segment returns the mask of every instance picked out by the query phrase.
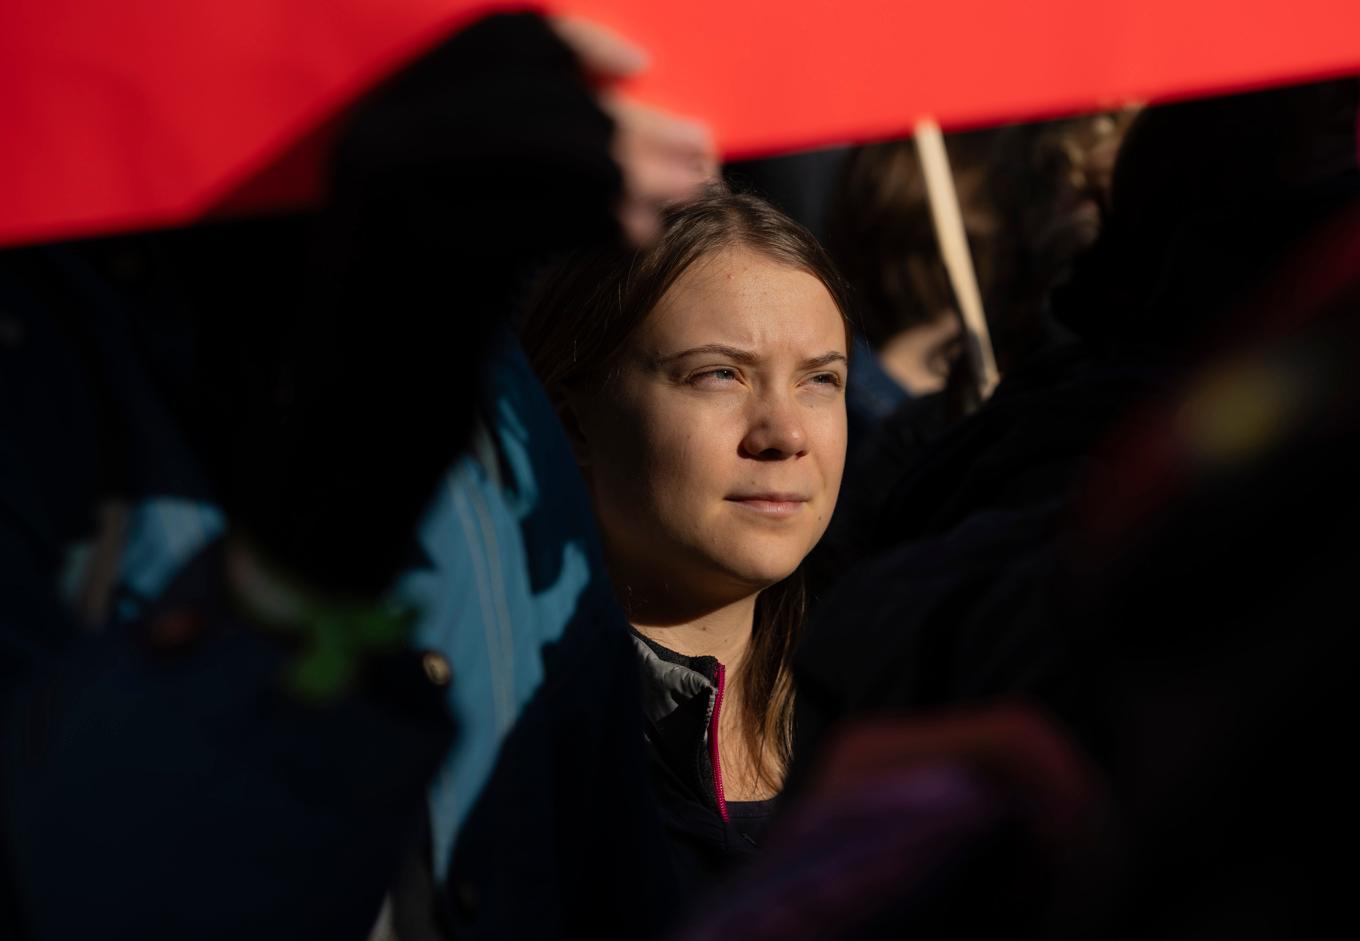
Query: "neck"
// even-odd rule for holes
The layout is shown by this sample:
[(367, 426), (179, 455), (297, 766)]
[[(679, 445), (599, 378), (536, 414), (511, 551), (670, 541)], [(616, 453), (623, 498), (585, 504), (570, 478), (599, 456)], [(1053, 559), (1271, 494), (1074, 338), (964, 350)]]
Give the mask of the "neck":
[(752, 636), (756, 593), (721, 606), (677, 616), (653, 609), (639, 607), (629, 611), (630, 620), (639, 633), (669, 649), (686, 656), (713, 656), (733, 673), (744, 658)]
[(719, 722), (720, 762), (729, 800), (767, 799), (777, 793), (779, 784), (771, 786), (760, 770), (766, 762), (747, 720), (743, 667), (753, 633), (756, 599), (760, 593), (756, 592), (730, 602), (682, 611), (639, 604), (637, 593), (626, 594), (629, 618), (635, 629), (646, 638), (685, 656), (712, 656), (726, 667), (727, 691)]

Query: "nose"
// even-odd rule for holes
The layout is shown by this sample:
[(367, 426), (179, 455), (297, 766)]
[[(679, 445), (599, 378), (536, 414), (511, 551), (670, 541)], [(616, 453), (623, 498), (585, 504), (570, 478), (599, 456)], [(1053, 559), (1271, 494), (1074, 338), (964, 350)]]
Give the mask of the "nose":
[(763, 396), (752, 404), (748, 417), (748, 428), (741, 444), (741, 451), (743, 456), (761, 460), (781, 460), (805, 454), (807, 449), (807, 437), (799, 407), (786, 396)]

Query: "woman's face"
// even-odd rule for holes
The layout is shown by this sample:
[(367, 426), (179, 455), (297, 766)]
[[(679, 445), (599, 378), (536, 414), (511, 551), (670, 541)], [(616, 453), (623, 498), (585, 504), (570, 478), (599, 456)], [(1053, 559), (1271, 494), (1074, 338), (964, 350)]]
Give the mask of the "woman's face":
[(682, 604), (729, 601), (776, 583), (791, 574), (824, 533), (836, 501), (846, 449), (846, 328), (831, 295), (816, 277), (744, 248), (731, 248), (704, 258), (680, 276), (625, 346), (618, 378), (598, 391), (571, 401), (581, 436), (578, 446), (617, 581), (650, 594), (683, 592)]

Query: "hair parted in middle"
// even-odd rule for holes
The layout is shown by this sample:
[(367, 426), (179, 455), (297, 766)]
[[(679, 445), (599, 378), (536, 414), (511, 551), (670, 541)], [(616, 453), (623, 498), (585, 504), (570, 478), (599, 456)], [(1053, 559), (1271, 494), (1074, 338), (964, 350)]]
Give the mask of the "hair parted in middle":
[(846, 287), (827, 253), (805, 228), (756, 195), (731, 192), (721, 183), (711, 185), (701, 198), (663, 211), (661, 237), (655, 244), (639, 252), (615, 247), (573, 253), (554, 266), (534, 291), (521, 331), (522, 343), (541, 381), (555, 399), (567, 385), (605, 380), (627, 340), (681, 275), (703, 258), (727, 248), (745, 248), (812, 275), (823, 284), (849, 326), (851, 311)]
[[(816, 277), (827, 290), (846, 324), (848, 349), (852, 331), (847, 291), (829, 256), (809, 231), (764, 200), (714, 184), (701, 198), (663, 211), (661, 238), (644, 250), (613, 248), (578, 252), (559, 261), (540, 281), (522, 323), (521, 338), (530, 362), (557, 408), (562, 408), (568, 389), (606, 390), (628, 340), (681, 275), (703, 259), (726, 249), (745, 249)], [(792, 657), (806, 616), (807, 600), (801, 570), (763, 591), (757, 599), (753, 635), (740, 680), (747, 740), (758, 760), (762, 782), (778, 787), (790, 759), (793, 710)]]

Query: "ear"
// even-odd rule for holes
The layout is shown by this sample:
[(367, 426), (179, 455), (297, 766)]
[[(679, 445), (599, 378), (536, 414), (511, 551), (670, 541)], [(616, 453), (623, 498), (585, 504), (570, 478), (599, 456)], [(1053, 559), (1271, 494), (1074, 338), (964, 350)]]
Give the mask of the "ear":
[(565, 432), (578, 466), (584, 471), (588, 471), (590, 464), (590, 450), (588, 438), (584, 430), (585, 425), (584, 418), (589, 404), (578, 392), (566, 391), (556, 398), (553, 405)]

